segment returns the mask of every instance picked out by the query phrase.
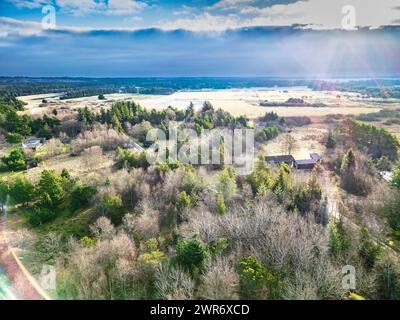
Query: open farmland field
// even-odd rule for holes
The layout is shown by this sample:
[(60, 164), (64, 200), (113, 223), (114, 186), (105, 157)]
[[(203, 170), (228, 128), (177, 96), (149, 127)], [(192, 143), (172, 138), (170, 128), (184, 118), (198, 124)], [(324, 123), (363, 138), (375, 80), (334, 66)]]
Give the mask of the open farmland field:
[[(197, 107), (201, 107), (202, 103), (207, 100), (214, 106), (229, 112), (235, 116), (245, 115), (251, 118), (256, 118), (268, 112), (274, 111), (280, 116), (324, 116), (330, 114), (354, 114), (374, 112), (378, 111), (379, 107), (375, 104), (364, 102), (358, 98), (358, 94), (352, 93), (326, 92), (314, 91), (308, 88), (298, 87), (300, 88), (260, 89), (216, 90), (208, 91), (192, 91), (178, 92), (168, 96), (152, 96), (137, 100), (147, 108), (164, 108), (170, 106), (175, 106), (179, 108), (184, 108), (191, 102)], [(285, 107), (281, 106), (267, 107), (260, 106), (260, 101), (265, 101), (274, 102), (278, 104), (286, 102), (289, 98), (302, 99), (308, 104), (319, 103), (323, 103), (327, 107)]]
[[(329, 92), (317, 91), (301, 87), (296, 88), (249, 89), (210, 90), (196, 91), (181, 91), (168, 95), (152, 95), (118, 94), (105, 95), (106, 100), (98, 100), (98, 96), (64, 100), (55, 99), (55, 94), (18, 97), (27, 104), (25, 113), (36, 116), (48, 113), (54, 109), (67, 111), (87, 107), (92, 110), (99, 110), (102, 106), (106, 109), (116, 102), (121, 101), (135, 101), (148, 109), (166, 109), (169, 105), (183, 110), (192, 102), (196, 108), (200, 108), (205, 101), (210, 101), (213, 106), (229, 112), (235, 116), (245, 115), (250, 118), (255, 118), (272, 111), (283, 117), (288, 116), (324, 116), (332, 114), (355, 115), (379, 111), (382, 104), (378, 105), (376, 102), (362, 99), (357, 93), (345, 93), (334, 91)], [(317, 107), (279, 106), (279, 103), (285, 103), (289, 98), (303, 99), (305, 103), (312, 104), (319, 103), (325, 106)], [(276, 102), (278, 106), (268, 107), (260, 106), (261, 101)], [(42, 104), (42, 99), (46, 99), (47, 103)]]

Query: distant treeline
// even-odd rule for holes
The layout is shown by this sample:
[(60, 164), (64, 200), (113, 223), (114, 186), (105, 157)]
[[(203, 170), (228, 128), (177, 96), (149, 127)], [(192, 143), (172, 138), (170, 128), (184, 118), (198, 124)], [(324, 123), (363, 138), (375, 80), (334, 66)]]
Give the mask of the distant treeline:
[(393, 98), (400, 99), (400, 79), (385, 79), (383, 80), (355, 80), (344, 82), (321, 81), (317, 81), (313, 83), (310, 87), (315, 90), (326, 91), (337, 91), (354, 92), (359, 93), (363, 96), (374, 98)]
[(60, 98), (61, 100), (85, 97), (94, 96), (117, 93), (155, 94), (162, 95), (167, 94), (171, 94), (176, 91), (170, 88), (156, 87), (127, 87), (121, 88), (114, 85), (106, 86), (91, 85), (87, 86), (75, 84), (60, 84), (57, 83), (53, 84), (24, 84), (0, 86), (0, 96), (10, 95), (15, 97), (19, 96), (30, 95), (54, 93), (60, 94)]
[(289, 98), (287, 101), (283, 102), (271, 102), (266, 100), (260, 102), (260, 106), (267, 107), (315, 107), (317, 108), (322, 107), (326, 107), (327, 106), (323, 103), (308, 103), (303, 100), (304, 99), (294, 98)]
[(332, 80), (327, 81), (323, 80), (292, 79), (274, 78), (232, 78), (222, 77), (212, 78), (208, 77), (192, 78), (70, 78), (66, 77), (62, 78), (39, 78), (17, 77), (0, 77), (0, 96), (2, 91), (12, 92), (15, 96), (50, 93), (63, 93), (63, 99), (98, 95), (118, 92), (148, 94), (170, 94), (179, 90), (196, 90), (219, 89), (246, 88), (283, 88), (299, 86), (308, 87), (314, 90), (330, 91), (334, 90), (352, 92), (357, 92), (364, 96), (379, 98), (400, 98), (400, 79), (358, 80), (350, 80), (346, 81)]
[(356, 120), (368, 122), (380, 121), (381, 120), (387, 119), (385, 123), (383, 124), (400, 124), (400, 109), (385, 109), (377, 112), (365, 114), (362, 114), (356, 117)]

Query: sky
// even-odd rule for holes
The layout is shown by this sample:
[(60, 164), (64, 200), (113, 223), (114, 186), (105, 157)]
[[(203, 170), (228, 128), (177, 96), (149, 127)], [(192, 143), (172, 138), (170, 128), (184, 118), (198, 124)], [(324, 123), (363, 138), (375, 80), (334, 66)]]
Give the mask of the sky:
[(102, 77), (169, 76), (271, 76), (294, 77), (379, 77), (400, 76), (400, 0), (196, 0), (190, 1), (174, 0), (0, 0), (0, 76), (79, 76)]

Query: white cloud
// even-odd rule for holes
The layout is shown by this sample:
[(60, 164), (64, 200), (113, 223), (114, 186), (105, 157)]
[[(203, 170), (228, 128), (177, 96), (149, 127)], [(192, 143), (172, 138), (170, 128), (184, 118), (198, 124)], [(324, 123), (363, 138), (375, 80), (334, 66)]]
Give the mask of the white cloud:
[(146, 3), (133, 0), (109, 0), (108, 2), (108, 6), (105, 12), (108, 14), (113, 15), (121, 15), (137, 13), (138, 12), (145, 8), (147, 5)]
[(22, 21), (10, 18), (0, 17), (0, 30), (2, 31), (0, 37), (5, 37), (9, 35), (14, 35), (27, 36), (38, 35), (42, 31), (42, 27), (41, 23), (30, 21)]
[(18, 8), (25, 8), (32, 9), (39, 8), (47, 4), (52, 3), (52, 1), (50, 0), (8, 0), (6, 1), (12, 3)]
[[(208, 8), (209, 12), (169, 21), (159, 24), (158, 26), (165, 29), (178, 28), (188, 29), (194, 31), (220, 31), (233, 28), (237, 28), (263, 26), (289, 26), (297, 24), (303, 24), (315, 29), (341, 29), (344, 16), (342, 9), (344, 6), (351, 5), (355, 8), (356, 25), (359, 27), (369, 27), (374, 28), (387, 25), (399, 24), (400, 12), (399, 8), (400, 4), (400, 0), (302, 0), (288, 4), (277, 4), (266, 7), (262, 7), (255, 5), (260, 1), (252, 0), (223, 0)], [(223, 14), (224, 10), (231, 10), (229, 15)]]
[(88, 14), (100, 12), (106, 8), (106, 4), (105, 0), (96, 1), (94, 0), (55, 0), (55, 4), (60, 8), (62, 12), (78, 16), (84, 16)]
[(354, 7), (357, 27), (377, 27), (385, 25), (392, 25), (400, 16), (400, 11), (394, 8), (400, 5), (400, 0), (337, 0), (333, 1), (329, 0), (310, 0), (306, 1), (298, 1), (294, 3), (286, 5), (276, 5), (265, 8), (245, 7), (241, 9), (241, 13), (254, 15), (252, 19), (243, 22), (249, 25), (282, 25), (303, 24), (319, 26), (320, 28), (327, 29), (341, 28), (344, 15), (342, 12), (343, 7), (349, 5)]
[(165, 21), (156, 26), (162, 29), (169, 30), (180, 29), (184, 29), (194, 31), (202, 31), (206, 32), (213, 31), (224, 31), (231, 28), (236, 28), (240, 25), (239, 18), (235, 15), (223, 15), (225, 16), (212, 15), (208, 13), (204, 13), (202, 14), (193, 16), (193, 18), (186, 18), (178, 19), (170, 21)]
[(12, 3), (19, 8), (28, 8), (30, 9), (39, 8), (47, 4), (55, 5), (60, 8), (61, 12), (78, 16), (84, 16), (90, 14), (122, 15), (127, 15), (139, 12), (147, 6), (145, 2), (134, 0), (6, 0)]
[[(14, 35), (25, 37), (34, 36), (38, 36), (42, 35), (48, 31), (47, 29), (43, 29), (42, 22), (21, 20), (5, 17), (0, 17), (0, 28), (1, 32), (0, 34), (0, 38), (9, 36)], [(80, 27), (57, 26), (53, 30), (58, 31), (81, 32), (89, 31), (94, 30), (90, 28)]]
[[(274, 0), (261, 2), (261, 0), (221, 0), (211, 7), (201, 8), (183, 6), (178, 10), (172, 11), (169, 16), (154, 25), (144, 20), (141, 25), (149, 27), (155, 27), (168, 30), (175, 29), (185, 29), (193, 31), (223, 31), (229, 29), (260, 26), (288, 26), (299, 24), (318, 29), (333, 29), (342, 28), (342, 22), (344, 15), (342, 11), (343, 6), (348, 5), (354, 6), (356, 15), (356, 25), (360, 27), (370, 27), (375, 28), (380, 26), (400, 24), (400, 0), (301, 0), (284, 4), (278, 4), (267, 6), (265, 4), (277, 2)], [(80, 16), (92, 14), (115, 15), (133, 15), (150, 6), (143, 0), (54, 0), (50, 1), (38, 0), (8, 0), (18, 6), (32, 7), (48, 3), (54, 4), (63, 12)], [(139, 21), (140, 17), (135, 17), (131, 20)]]
[[(59, 31), (63, 31), (71, 33), (79, 33), (95, 31), (136, 31), (141, 28), (128, 27), (114, 28), (95, 28), (89, 27), (67, 26), (61, 26), (57, 25), (52, 30), (43, 29), (41, 22), (33, 21), (21, 20), (5, 17), (0, 17), (0, 38), (4, 38), (8, 36), (19, 36), (23, 37), (36, 36), (51, 36), (55, 37), (62, 36), (56, 32)], [(136, 21), (140, 21), (141, 17), (137, 17)]]
[(174, 11), (173, 14), (173, 15), (177, 16), (186, 15), (188, 15), (192, 14), (199, 9), (195, 8), (186, 5), (182, 5), (179, 9)]
[(231, 10), (240, 8), (244, 6), (245, 5), (249, 5), (254, 4), (255, 0), (220, 0), (220, 1), (216, 3), (210, 7), (208, 8), (211, 10), (221, 9), (222, 10)]

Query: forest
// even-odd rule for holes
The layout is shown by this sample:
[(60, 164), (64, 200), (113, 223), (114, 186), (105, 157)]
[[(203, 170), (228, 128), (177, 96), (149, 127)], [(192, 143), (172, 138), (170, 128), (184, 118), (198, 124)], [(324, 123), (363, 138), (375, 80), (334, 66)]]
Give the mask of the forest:
[[(258, 299), (263, 300), (400, 299), (400, 167), (398, 163), (399, 140), (386, 130), (348, 118), (327, 124), (330, 130), (324, 138), (325, 149), (323, 162), (306, 174), (285, 164), (273, 165), (267, 161), (259, 148), (253, 172), (245, 176), (239, 175), (233, 166), (191, 165), (173, 162), (148, 164), (144, 153), (123, 148), (127, 141), (133, 141), (146, 149), (146, 134), (153, 128), (167, 128), (170, 120), (197, 131), (215, 128), (255, 128), (257, 147), (289, 132), (288, 120), (270, 112), (253, 121), (245, 117), (235, 117), (207, 102), (198, 111), (192, 104), (183, 110), (172, 107), (162, 110), (147, 110), (134, 102), (117, 102), (110, 109), (94, 111), (86, 107), (78, 110), (68, 119), (61, 119), (54, 113), (34, 118), (22, 113), (24, 106), (13, 94), (3, 92), (0, 99), (0, 130), (7, 148), (1, 157), (0, 174), (0, 202), (10, 208), (9, 216), (22, 219), (11, 244), (24, 250), (23, 261), (34, 275), (39, 273), (43, 264), (55, 266), (57, 271), (57, 288), (50, 294), (57, 299)], [(88, 168), (84, 173), (77, 174), (73, 169), (48, 167), (52, 160), (63, 156), (78, 160)], [(354, 266), (357, 288), (350, 289), (342, 285), (344, 266)], [(21, 142), (32, 136), (47, 138), (42, 149), (28, 150), (21, 147)], [(390, 183), (381, 178), (382, 171), (394, 172)], [(333, 199), (337, 205), (337, 211), (332, 217), (331, 206)], [(108, 169), (96, 169), (99, 164), (110, 162)], [(39, 163), (39, 168), (30, 168), (29, 164), (33, 159)]]

